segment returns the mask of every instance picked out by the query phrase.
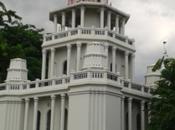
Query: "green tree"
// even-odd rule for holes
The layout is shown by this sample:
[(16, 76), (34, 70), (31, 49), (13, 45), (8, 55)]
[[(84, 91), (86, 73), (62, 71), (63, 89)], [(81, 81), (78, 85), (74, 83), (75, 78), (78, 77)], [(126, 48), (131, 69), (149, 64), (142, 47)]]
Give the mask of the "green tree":
[(17, 15), (16, 15), (15, 11), (7, 10), (5, 6), (1, 1), (0, 3), (0, 82), (3, 82), (6, 78), (6, 69), (7, 69), (9, 65), (10, 59), (20, 57), (18, 58), (23, 58), (27, 60), (27, 64), (29, 71), (29, 75), (28, 75), (30, 80), (33, 80), (37, 78), (40, 78), (41, 68), (41, 52), (42, 36), (41, 31), (42, 33), (43, 29), (38, 29), (33, 25), (23, 24), (19, 21), (22, 18)]
[(151, 104), (151, 117), (150, 130), (175, 130), (175, 59), (171, 58), (164, 59), (164, 56), (162, 59), (158, 60), (157, 64), (154, 66), (153, 70), (155, 71), (158, 69), (163, 68), (161, 71), (161, 78), (157, 83), (156, 82), (157, 86), (156, 90), (153, 91), (153, 96)]

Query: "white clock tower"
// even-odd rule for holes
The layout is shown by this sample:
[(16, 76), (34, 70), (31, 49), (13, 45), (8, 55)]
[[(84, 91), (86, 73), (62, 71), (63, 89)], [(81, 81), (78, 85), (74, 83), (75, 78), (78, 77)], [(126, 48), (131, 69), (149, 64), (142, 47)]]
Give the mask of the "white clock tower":
[[(135, 55), (135, 49), (134, 40), (125, 35), (125, 26), (129, 19), (129, 15), (115, 8), (108, 4), (108, 0), (67, 0), (68, 5), (60, 9), (50, 12), (50, 19), (53, 23), (55, 32), (44, 35), (44, 39), (42, 47), (42, 78), (35, 81), (27, 81), (27, 74), (26, 61), (19, 59), (15, 59), (11, 61), (15, 64), (9, 69), (6, 83), (0, 85), (0, 112), (1, 118), (0, 126), (4, 126), (0, 130), (28, 130), (145, 130), (147, 126), (149, 119), (148, 115), (149, 101), (151, 97), (150, 91), (150, 87), (133, 83)], [(10, 76), (14, 79), (20, 78), (20, 82), (9, 82)], [(17, 123), (12, 122), (16, 119), (18, 119)]]

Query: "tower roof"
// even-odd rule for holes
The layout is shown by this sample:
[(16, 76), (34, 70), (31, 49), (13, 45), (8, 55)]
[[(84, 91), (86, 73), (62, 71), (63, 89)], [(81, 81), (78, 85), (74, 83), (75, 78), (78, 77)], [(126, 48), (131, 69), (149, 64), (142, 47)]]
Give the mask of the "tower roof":
[(77, 3), (84, 2), (89, 2), (102, 3), (106, 3), (107, 5), (108, 1), (109, 0), (67, 0), (67, 4), (69, 5), (73, 5)]

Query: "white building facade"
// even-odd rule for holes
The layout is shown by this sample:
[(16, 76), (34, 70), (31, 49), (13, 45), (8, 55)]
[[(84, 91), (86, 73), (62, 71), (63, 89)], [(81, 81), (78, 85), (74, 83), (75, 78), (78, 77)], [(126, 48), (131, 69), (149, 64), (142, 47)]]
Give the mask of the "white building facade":
[(149, 101), (151, 97), (150, 92), (151, 88), (147, 86), (138, 84), (133, 82), (134, 71), (135, 49), (134, 40), (129, 38), (125, 34), (125, 26), (129, 18), (129, 15), (109, 5), (107, 0), (69, 0), (67, 6), (63, 8), (50, 13), (50, 19), (54, 24), (54, 33), (44, 35), (44, 39), (42, 47), (42, 78), (35, 81), (31, 81), (27, 80), (27, 72), (26, 61), (21, 59), (13, 59), (8, 70), (8, 74), (6, 82), (0, 85), (0, 130), (146, 130), (149, 119)]

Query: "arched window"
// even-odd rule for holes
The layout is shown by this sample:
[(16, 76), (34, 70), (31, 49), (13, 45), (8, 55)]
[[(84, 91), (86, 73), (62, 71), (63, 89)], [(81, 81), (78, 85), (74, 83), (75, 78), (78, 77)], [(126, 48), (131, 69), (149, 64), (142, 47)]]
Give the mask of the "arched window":
[(67, 130), (68, 122), (68, 111), (66, 107), (65, 112), (65, 117), (64, 126), (65, 130)]
[(47, 113), (47, 129), (45, 130), (50, 130), (50, 125), (51, 115), (51, 111), (50, 109)]
[(137, 126), (137, 130), (141, 130), (141, 116), (142, 115), (138, 114), (137, 113), (136, 120), (137, 125), (135, 126)]
[(67, 74), (67, 60), (63, 62), (63, 74)]
[(37, 130), (40, 130), (40, 124), (41, 116), (41, 112), (39, 110), (37, 113)]

